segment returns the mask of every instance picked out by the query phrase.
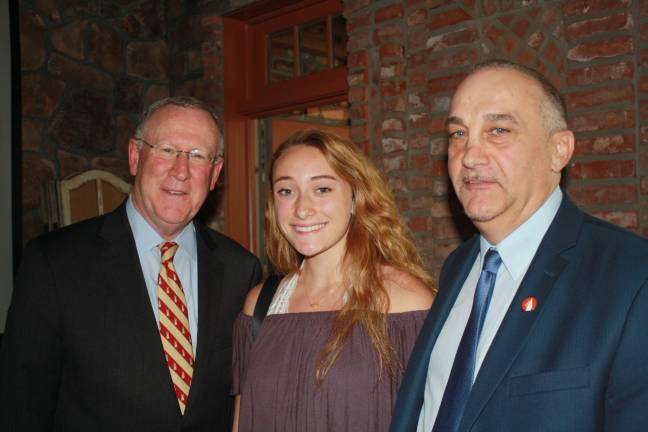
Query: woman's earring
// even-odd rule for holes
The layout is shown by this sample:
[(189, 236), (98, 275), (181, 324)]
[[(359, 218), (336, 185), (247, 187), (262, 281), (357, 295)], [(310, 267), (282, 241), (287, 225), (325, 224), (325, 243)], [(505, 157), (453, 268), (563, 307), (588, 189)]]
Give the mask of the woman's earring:
[(350, 214), (353, 215), (355, 214), (355, 201), (352, 201), (351, 209), (350, 210)]

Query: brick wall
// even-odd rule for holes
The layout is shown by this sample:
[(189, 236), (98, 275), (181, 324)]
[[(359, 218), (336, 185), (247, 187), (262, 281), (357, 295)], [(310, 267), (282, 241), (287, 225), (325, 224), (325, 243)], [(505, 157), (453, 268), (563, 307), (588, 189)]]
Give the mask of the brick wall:
[(584, 210), (644, 235), (648, 235), (648, 1), (616, 0), (546, 1), (522, 0), (466, 0), (462, 1), (422, 0), (391, 1), (345, 0), (344, 8), (349, 34), (349, 81), (353, 140), (360, 145), (368, 146), (375, 161), (382, 166), (396, 194), (403, 217), (412, 230), (429, 269), (436, 272), (445, 256), (473, 230), (452, 194), (446, 171), (446, 142), (443, 131), (443, 123), (454, 88), (476, 62), (494, 57), (506, 58), (537, 68), (564, 92), (570, 115), (570, 124), (577, 136), (576, 152), (571, 164), (567, 191)]
[[(105, 169), (131, 182), (127, 162), (127, 141), (134, 131), (139, 111), (153, 101), (169, 95), (209, 95), (208, 100), (222, 110), (222, 101), (218, 89), (207, 83), (214, 80), (214, 64), (207, 64), (208, 76), (203, 80), (203, 49), (209, 53), (215, 49), (212, 44), (203, 43), (207, 38), (203, 31), (202, 12), (194, 3), (181, 0), (158, 1), (154, 0), (64, 0), (22, 0), (20, 4), (20, 27), (22, 86), (23, 182), (23, 237), (25, 241), (41, 233), (44, 225), (40, 204), (40, 191), (43, 183), (90, 169)], [(208, 209), (208, 219), (219, 212), (213, 203)], [(206, 22), (207, 32), (213, 31), (213, 24)]]

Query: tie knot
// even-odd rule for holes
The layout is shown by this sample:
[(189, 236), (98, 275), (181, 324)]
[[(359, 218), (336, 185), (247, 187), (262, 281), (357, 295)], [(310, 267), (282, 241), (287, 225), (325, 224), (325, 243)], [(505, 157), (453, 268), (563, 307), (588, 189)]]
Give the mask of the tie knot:
[(161, 253), (161, 258), (162, 262), (172, 260), (177, 250), (178, 246), (178, 244), (174, 242), (164, 242), (159, 245)]
[(500, 256), (496, 249), (491, 248), (487, 252), (484, 259), (483, 267), (483, 271), (489, 272), (493, 274), (497, 274), (497, 272), (502, 261)]

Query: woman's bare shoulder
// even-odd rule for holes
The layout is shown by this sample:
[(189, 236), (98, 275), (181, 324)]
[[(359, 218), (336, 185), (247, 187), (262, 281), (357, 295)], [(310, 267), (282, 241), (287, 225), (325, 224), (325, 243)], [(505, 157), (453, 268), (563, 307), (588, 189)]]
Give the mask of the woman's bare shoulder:
[(252, 316), (261, 290), (263, 283), (260, 283), (249, 291), (245, 300), (243, 308), (243, 313), (249, 316)]
[(384, 270), (385, 278), (384, 283), (387, 290), (390, 302), (389, 313), (395, 313), (429, 309), (434, 299), (434, 294), (431, 288), (427, 286), (420, 280), (409, 273), (389, 267)]

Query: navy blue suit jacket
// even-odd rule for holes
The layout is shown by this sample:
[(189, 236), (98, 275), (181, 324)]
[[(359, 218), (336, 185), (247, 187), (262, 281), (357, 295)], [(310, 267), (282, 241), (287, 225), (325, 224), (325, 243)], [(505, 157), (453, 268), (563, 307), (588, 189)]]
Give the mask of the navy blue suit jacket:
[[(493, 341), (475, 381), (459, 430), (475, 432), (510, 431), (584, 431), (648, 431), (648, 240), (583, 213), (565, 197), (555, 218), (542, 241)], [(452, 253), (445, 262), (440, 275), (439, 292), (414, 348), (398, 396), (390, 432), (415, 431), (420, 413), (431, 351), (479, 250), (479, 239), (475, 236)], [(521, 303), (527, 296), (534, 296), (538, 302), (537, 308), (530, 312), (522, 311)]]

